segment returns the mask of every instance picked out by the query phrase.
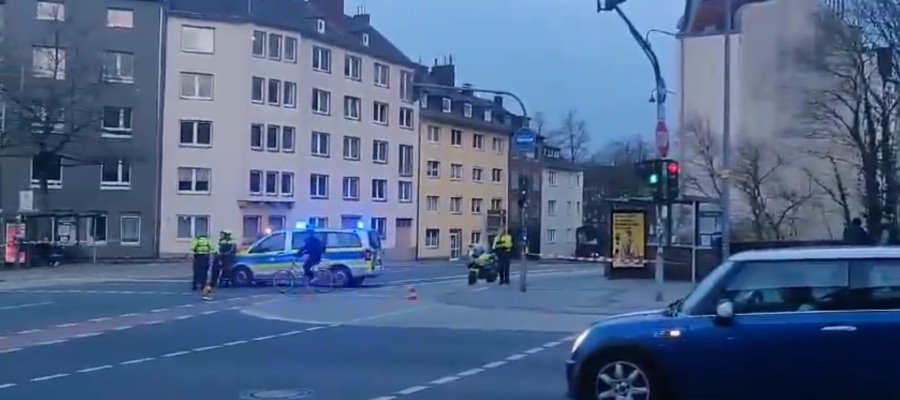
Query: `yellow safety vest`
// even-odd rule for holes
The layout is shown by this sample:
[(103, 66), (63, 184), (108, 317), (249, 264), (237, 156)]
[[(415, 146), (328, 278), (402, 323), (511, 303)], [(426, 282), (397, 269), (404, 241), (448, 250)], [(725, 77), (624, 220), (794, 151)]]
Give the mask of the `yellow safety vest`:
[(511, 235), (507, 234), (501, 234), (495, 238), (493, 246), (495, 250), (496, 249), (511, 250), (513, 246), (512, 239)]
[(192, 250), (193, 254), (198, 255), (207, 255), (213, 253), (213, 247), (208, 238), (202, 237), (198, 237), (200, 238), (195, 238), (192, 244)]

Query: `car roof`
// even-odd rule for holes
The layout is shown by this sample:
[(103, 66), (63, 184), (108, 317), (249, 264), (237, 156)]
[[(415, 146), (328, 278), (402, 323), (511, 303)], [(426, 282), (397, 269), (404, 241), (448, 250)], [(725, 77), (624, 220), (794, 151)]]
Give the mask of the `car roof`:
[(900, 259), (900, 247), (874, 246), (847, 246), (843, 247), (809, 247), (761, 250), (754, 250), (738, 253), (731, 256), (728, 260), (737, 262), (752, 261), (786, 261), (809, 260), (851, 259), (896, 258)]

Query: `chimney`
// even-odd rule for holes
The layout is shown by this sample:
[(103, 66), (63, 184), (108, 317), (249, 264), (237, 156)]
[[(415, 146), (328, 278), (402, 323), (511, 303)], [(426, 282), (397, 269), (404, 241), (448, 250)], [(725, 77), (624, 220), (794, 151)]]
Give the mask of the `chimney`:
[(357, 14), (353, 16), (353, 19), (366, 26), (370, 26), (370, 15), (368, 14)]
[(345, 15), (344, 10), (345, 5), (344, 0), (313, 0), (313, 2), (316, 7), (330, 23), (339, 23)]
[(461, 93), (465, 96), (473, 96), (474, 94), (473, 90), (472, 89), (473, 86), (469, 83), (464, 83), (462, 86), (463, 89)]
[(430, 77), (433, 82), (439, 85), (448, 86), (455, 86), (455, 68), (453, 64), (446, 64), (442, 65), (436, 65), (431, 68)]
[(503, 107), (503, 96), (501, 96), (497, 95), (496, 97), (495, 95), (493, 101), (495, 105), (496, 105), (499, 107)]

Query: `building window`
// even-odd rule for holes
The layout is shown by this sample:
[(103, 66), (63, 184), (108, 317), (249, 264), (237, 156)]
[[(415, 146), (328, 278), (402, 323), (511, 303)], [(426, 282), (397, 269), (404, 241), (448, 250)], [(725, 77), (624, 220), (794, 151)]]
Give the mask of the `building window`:
[(292, 108), (296, 107), (297, 93), (297, 85), (295, 82), (291, 82), (285, 81), (283, 85), (284, 92), (283, 93), (283, 105), (286, 107)]
[(210, 121), (192, 120), (182, 120), (180, 123), (180, 132), (179, 143), (182, 145), (207, 147), (211, 146), (211, 132), (212, 122)]
[(435, 249), (439, 247), (439, 229), (426, 229), (425, 238), (425, 244), (426, 248)]
[(133, 28), (133, 10), (125, 9), (109, 8), (107, 11), (107, 27), (112, 28), (129, 29)]
[(210, 190), (211, 170), (206, 168), (178, 167), (178, 193), (195, 194), (209, 194)]
[(129, 189), (131, 185), (131, 166), (126, 160), (116, 160), (109, 162), (105, 162), (101, 164), (101, 189)]
[(274, 196), (278, 195), (278, 191), (280, 183), (279, 174), (277, 171), (267, 171), (265, 175), (265, 194), (270, 196)]
[(356, 137), (348, 136), (343, 136), (343, 159), (348, 160), (356, 161), (360, 160), (360, 138)]
[(548, 171), (548, 184), (551, 185), (557, 185), (557, 175), (556, 171)]
[(268, 58), (275, 60), (281, 60), (282, 40), (283, 39), (282, 35), (269, 33), (268, 38)]
[(281, 133), (281, 127), (277, 125), (268, 125), (266, 131), (265, 148), (269, 151), (276, 152), (280, 150), (279, 144)]
[(567, 201), (566, 204), (566, 215), (571, 215), (572, 213), (572, 201)]
[(476, 133), (477, 134), (473, 134), (472, 147), (476, 149), (477, 150), (483, 150), (484, 148), (484, 136)]
[(205, 236), (209, 236), (209, 216), (203, 215), (177, 215), (177, 239), (191, 239), (201, 235)]
[(483, 169), (480, 167), (473, 167), (472, 172), (472, 181), (475, 182), (482, 182), (483, 180)]
[(373, 121), (378, 124), (387, 125), (389, 118), (389, 107), (387, 103), (375, 101), (373, 107)]
[(548, 229), (547, 232), (547, 238), (546, 238), (548, 243), (555, 243), (557, 239), (556, 236), (556, 229)]
[(318, 89), (312, 89), (312, 110), (314, 113), (326, 115), (330, 114), (330, 102), (331, 94), (330, 92)]
[(427, 160), (427, 177), (432, 178), (440, 178), (440, 162), (435, 160)]
[(308, 221), (308, 226), (312, 228), (327, 228), (328, 226), (328, 218), (326, 217), (319, 217), (315, 216), (313, 217), (309, 217), (307, 223)]
[(259, 170), (251, 170), (249, 173), (249, 190), (251, 195), (260, 195), (262, 192), (263, 172)]
[(253, 37), (252, 46), (252, 55), (259, 57), (265, 57), (265, 51), (266, 33), (262, 31), (254, 31), (252, 37)]
[(461, 147), (463, 141), (462, 136), (463, 138), (463, 132), (460, 130), (455, 129), (451, 130), (451, 144), (452, 146)]
[(212, 74), (193, 73), (187, 72), (181, 72), (181, 96), (183, 99), (202, 100), (213, 100), (213, 88), (214, 80)]
[(134, 215), (121, 216), (120, 223), (120, 243), (123, 245), (139, 245), (141, 240), (141, 217)]
[(472, 104), (470, 103), (464, 103), (463, 110), (464, 117), (469, 118), (471, 118), (473, 114)]
[(66, 75), (66, 49), (57, 47), (35, 46), (33, 48), (32, 73), (35, 78), (50, 78), (58, 80), (64, 80)]
[(451, 164), (451, 172), (450, 179), (453, 180), (461, 180), (462, 178), (463, 165), (461, 164), (457, 164), (453, 163), (455, 164)]
[(413, 169), (414, 161), (413, 146), (409, 145), (405, 145), (401, 144), (398, 151), (399, 155), (398, 171), (400, 176), (407, 177), (413, 176)]
[(37, 1), (36, 20), (51, 21), (65, 21), (65, 6), (62, 2), (44, 1)]
[(476, 214), (480, 214), (482, 213), (483, 203), (483, 199), (481, 198), (472, 198), (471, 201), (471, 205), (470, 209), (471, 213)]
[[(35, 161), (35, 157), (32, 158), (31, 167), (31, 179), (30, 179), (32, 186), (40, 185), (40, 175), (43, 175), (46, 180), (48, 187), (57, 189), (62, 187), (62, 176), (63, 172), (62, 159), (58, 156), (46, 158), (43, 166)], [(38, 169), (42, 170), (43, 174), (36, 170)]]
[(185, 26), (181, 27), (181, 48), (183, 52), (213, 54), (215, 49), (215, 29), (210, 27)]
[(547, 207), (547, 211), (548, 215), (553, 216), (557, 215), (556, 214), (556, 207), (557, 203), (556, 200), (548, 200)]
[(462, 205), (462, 197), (451, 197), (450, 202), (450, 212), (454, 214), (459, 214), (463, 211), (461, 211)]
[(105, 82), (120, 83), (134, 83), (134, 54), (123, 52), (105, 51), (103, 55), (103, 78)]
[(321, 174), (311, 174), (310, 177), (309, 193), (311, 198), (326, 199), (328, 198), (329, 186), (329, 176)]
[(326, 21), (323, 19), (317, 19), (316, 22), (317, 32), (320, 33), (325, 33), (326, 27)]
[(294, 192), (294, 172), (280, 172), (280, 192), (282, 196), (293, 196)]
[(410, 181), (398, 181), (398, 201), (402, 203), (411, 203), (413, 200), (413, 183)]
[(331, 73), (331, 52), (329, 49), (317, 46), (314, 46), (313, 49), (312, 66), (314, 70), (322, 72)]
[(431, 125), (429, 125), (427, 129), (428, 129), (427, 134), (428, 141), (431, 143), (438, 143), (440, 142), (440, 138), (441, 128), (437, 126)]
[(359, 177), (344, 177), (342, 185), (342, 196), (344, 200), (359, 200)]
[(496, 211), (502, 210), (503, 208), (503, 203), (502, 199), (496, 198), (492, 199), (491, 200), (491, 210)]
[(357, 56), (349, 55), (345, 55), (345, 64), (344, 73), (346, 78), (358, 81), (362, 79), (361, 70), (362, 72), (362, 58)]
[(361, 38), (362, 43), (363, 45), (368, 47), (370, 44), (370, 35), (367, 33), (362, 33)]
[(260, 237), (261, 221), (261, 217), (257, 215), (244, 215), (242, 223), (242, 238), (246, 240), (255, 240)]
[(311, 154), (315, 156), (325, 157), (329, 157), (330, 153), (330, 134), (326, 133), (318, 132), (312, 132), (311, 139)]
[(283, 215), (268, 215), (268, 228), (269, 232), (278, 232), (284, 230), (285, 228), (286, 217)]
[(372, 217), (370, 223), (370, 229), (374, 231), (378, 232), (381, 239), (385, 239), (387, 235), (387, 219), (383, 217)]
[(426, 199), (426, 211), (431, 212), (439, 212), (439, 206), (440, 202), (439, 200), (439, 196), (427, 196)]
[(442, 98), (442, 112), (447, 113), (453, 112), (452, 111), (452, 100), (449, 98), (444, 97), (446, 98)]
[(495, 183), (502, 183), (503, 179), (503, 170), (498, 168), (493, 168), (492, 171), (492, 182)]
[(506, 142), (504, 139), (498, 138), (493, 138), (492, 141), (492, 149), (495, 153), (499, 154), (503, 154), (506, 146)]
[(388, 149), (389, 145), (387, 141), (375, 140), (373, 142), (372, 154), (373, 162), (381, 164), (386, 164), (388, 161)]
[(492, 110), (488, 109), (486, 110), (484, 110), (483, 116), (483, 120), (486, 122), (492, 122), (492, 117), (493, 115)]
[(473, 230), (470, 235), (470, 244), (475, 245), (480, 244), (482, 239), (482, 232), (477, 230)]
[(254, 103), (263, 103), (265, 95), (265, 79), (261, 77), (252, 77), (251, 92), (251, 101)]
[(282, 151), (290, 153), (295, 151), (296, 128), (289, 126), (283, 126), (282, 129), (282, 134), (281, 147)]
[(401, 101), (413, 103), (414, 99), (414, 91), (413, 76), (412, 72), (403, 70), (400, 73), (400, 97)]
[(276, 79), (269, 79), (267, 87), (267, 100), (270, 105), (279, 105), (281, 98), (281, 81)]
[(578, 201), (576, 203), (576, 215), (579, 216), (581, 215), (581, 203), (582, 202)]
[(361, 120), (361, 99), (357, 97), (349, 96), (344, 96), (344, 117), (348, 119), (355, 120)]
[(387, 181), (383, 179), (373, 179), (372, 181), (371, 196), (373, 201), (380, 201), (382, 202), (387, 200), (387, 196), (388, 190), (387, 185)]
[(400, 127), (408, 129), (414, 129), (414, 109), (406, 107), (400, 107), (399, 119)]
[(262, 150), (263, 148), (262, 134), (263, 126), (262, 124), (251, 124), (250, 135), (250, 145), (251, 149), (256, 150)]
[(384, 64), (378, 63), (374, 63), (374, 83), (376, 86), (388, 88), (389, 86), (390, 71), (388, 66)]
[(103, 111), (102, 120), (103, 136), (123, 136), (130, 137), (132, 133), (132, 109), (129, 107), (122, 107), (104, 106)]

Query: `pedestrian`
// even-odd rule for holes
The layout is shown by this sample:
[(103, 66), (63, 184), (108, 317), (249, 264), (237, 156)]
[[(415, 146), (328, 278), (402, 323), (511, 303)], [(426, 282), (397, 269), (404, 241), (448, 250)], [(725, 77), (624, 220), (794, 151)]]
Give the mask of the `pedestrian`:
[(233, 234), (230, 230), (227, 229), (220, 231), (219, 240), (217, 246), (217, 253), (215, 262), (213, 264), (212, 277), (210, 281), (212, 287), (220, 287), (223, 282), (230, 282), (231, 277), (230, 273), (236, 257), (237, 247), (236, 241), (233, 236)]
[(209, 297), (207, 290), (207, 278), (210, 265), (210, 257), (214, 250), (210, 241), (206, 235), (198, 235), (192, 242), (191, 250), (193, 255), (193, 277), (191, 290), (195, 292), (198, 288), (204, 291), (204, 298)]
[(506, 227), (495, 239), (493, 243), (493, 250), (497, 257), (499, 273), (499, 285), (510, 285), (510, 263), (513, 247), (513, 241), (512, 236), (508, 233), (508, 229)]
[(860, 218), (853, 218), (850, 224), (845, 229), (843, 233), (843, 241), (849, 245), (865, 245), (872, 244), (868, 233), (862, 226), (862, 222)]

